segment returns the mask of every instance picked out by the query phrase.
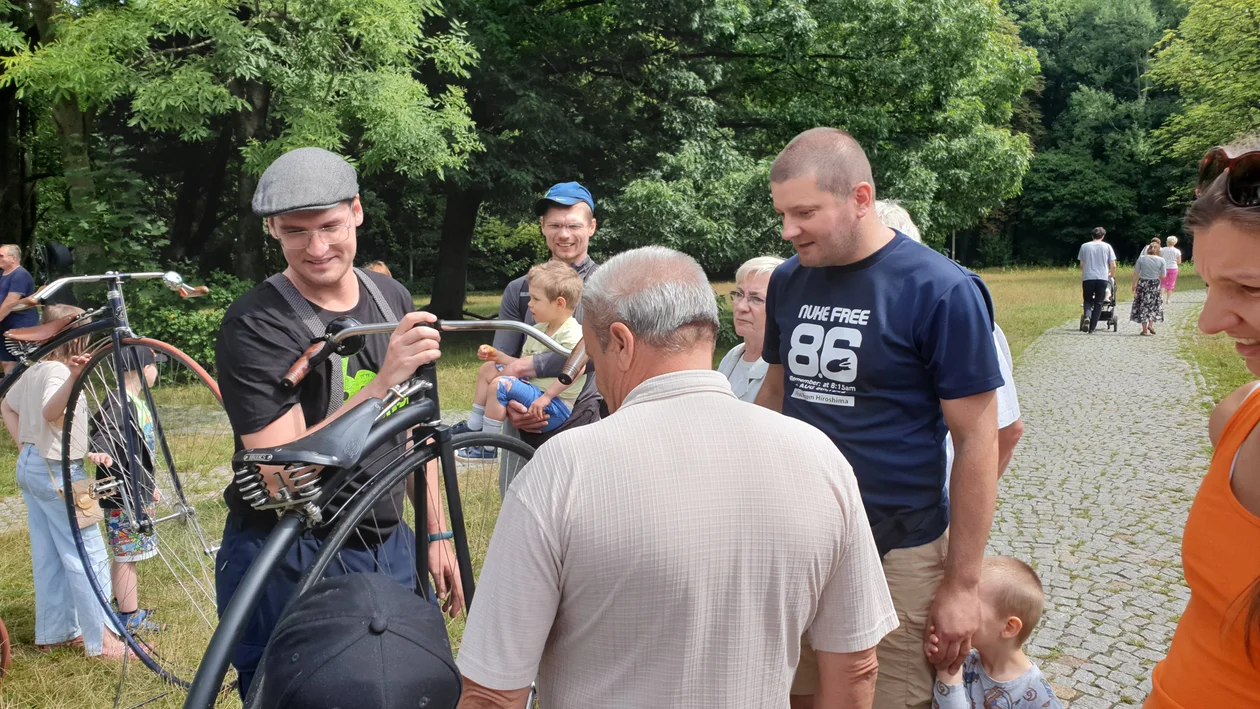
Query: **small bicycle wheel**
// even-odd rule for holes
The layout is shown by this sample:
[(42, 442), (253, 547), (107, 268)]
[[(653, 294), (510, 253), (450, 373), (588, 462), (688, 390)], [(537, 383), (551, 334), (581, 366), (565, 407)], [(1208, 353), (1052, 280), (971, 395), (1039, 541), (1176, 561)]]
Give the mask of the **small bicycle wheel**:
[[(111, 461), (96, 468), (98, 494), (105, 512), (105, 555), (90, 552), (72, 516), (70, 524), (91, 583), (105, 611), (113, 615), (124, 639), (143, 663), (167, 681), (185, 687), (191, 679), (217, 623), (214, 562), (227, 511), (221, 492), (229, 481), (234, 439), (215, 381), (196, 362), (172, 346), (150, 339), (123, 339), (120, 358), (111, 342), (99, 349), (74, 381), (63, 430), (63, 446), (74, 451), (72, 440), (87, 441), (89, 452), (107, 454)], [(71, 489), (71, 463), (68, 455), (62, 471), (65, 489)], [(121, 615), (118, 609), (136, 603), (139, 611)]]

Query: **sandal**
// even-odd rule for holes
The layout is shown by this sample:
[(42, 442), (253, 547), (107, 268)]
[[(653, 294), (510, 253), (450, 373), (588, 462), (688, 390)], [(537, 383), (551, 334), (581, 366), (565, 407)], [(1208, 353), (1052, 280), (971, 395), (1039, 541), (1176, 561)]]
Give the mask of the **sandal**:
[(84, 643), (81, 635), (70, 640), (49, 644), (42, 645), (38, 644), (35, 646), (37, 651), (44, 654), (48, 654), (57, 649), (70, 648), (84, 648)]

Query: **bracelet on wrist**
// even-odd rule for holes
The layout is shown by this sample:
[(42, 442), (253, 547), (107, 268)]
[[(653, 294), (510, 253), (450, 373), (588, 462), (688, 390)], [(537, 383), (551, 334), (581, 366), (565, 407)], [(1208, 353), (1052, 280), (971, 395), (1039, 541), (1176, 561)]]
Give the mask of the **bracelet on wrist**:
[(428, 541), (433, 542), (442, 540), (453, 539), (453, 531), (448, 530), (442, 532), (430, 534), (428, 536)]

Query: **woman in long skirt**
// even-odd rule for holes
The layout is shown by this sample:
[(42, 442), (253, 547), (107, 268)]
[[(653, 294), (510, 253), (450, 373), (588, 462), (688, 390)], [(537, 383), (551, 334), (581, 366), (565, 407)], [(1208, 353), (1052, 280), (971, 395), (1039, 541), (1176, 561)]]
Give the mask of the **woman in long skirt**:
[(1153, 242), (1138, 259), (1134, 268), (1133, 291), (1134, 295), (1131, 311), (1131, 321), (1142, 325), (1141, 335), (1155, 334), (1154, 323), (1163, 321), (1161, 282), (1167, 271), (1167, 265), (1161, 254), (1159, 245)]

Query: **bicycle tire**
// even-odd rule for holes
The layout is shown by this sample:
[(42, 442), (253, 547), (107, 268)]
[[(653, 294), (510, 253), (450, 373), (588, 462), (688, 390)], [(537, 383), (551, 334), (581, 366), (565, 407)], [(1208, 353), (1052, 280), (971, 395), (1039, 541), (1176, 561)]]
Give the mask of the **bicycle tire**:
[[(406, 479), (409, 474), (439, 457), (429, 453), (416, 455), (412, 460), (405, 461), (403, 465), (392, 465), (363, 487), (350, 506), (343, 510), (312, 564), (304, 573), (295, 595), (305, 594), (321, 578), (336, 555), (381, 498)], [(476, 432), (454, 435), (445, 444), (433, 444), (432, 448), (435, 452), (440, 445), (453, 451), (476, 446), (485, 446), (508, 449), (528, 460), (534, 454), (534, 449), (519, 439), (499, 434)], [(447, 502), (448, 514), (454, 517), (459, 511), (451, 511)], [(457, 470), (448, 473), (457, 477), (460, 463), (456, 463)], [(448, 471), (442, 471), (443, 480), (447, 480)]]
[[(187, 688), (217, 622), (214, 575), (217, 540), (227, 511), (221, 493), (232, 477), (227, 462), (235, 444), (216, 383), (204, 369), (184, 353), (169, 344), (145, 338), (123, 338), (122, 348), (149, 348), (166, 359), (153, 365), (160, 371), (151, 383), (146, 376), (135, 378), (136, 391), (128, 391), (130, 417), (138, 415), (140, 401), (147, 409), (153, 440), (148, 442), (148, 431), (133, 430), (131, 443), (152, 469), (136, 487), (145, 490), (150, 481), (162, 499), (146, 503), (127, 483), (115, 488), (115, 499), (141, 527), (130, 531), (140, 550), (130, 567), (141, 606), (160, 598), (155, 625), (128, 628), (111, 602), (117, 593), (113, 579), (107, 592), (103, 579), (112, 575), (115, 550), (106, 544), (105, 562), (89, 551), (69, 498), (66, 503), (72, 535), (96, 597), (124, 641), (146, 667), (171, 684)], [(99, 348), (73, 382), (69, 400), (77, 404), (68, 408), (63, 429), (63, 450), (70, 450), (75, 432), (88, 428), (105, 440), (117, 467), (125, 464), (127, 445), (122, 429), (107, 422), (117, 420), (119, 379), (112, 341)], [(72, 461), (66, 456), (62, 466), (62, 489), (72, 489)]]
[[(471, 432), (452, 436), (444, 443), (429, 444), (428, 450), (418, 453), (414, 451), (388, 466), (360, 489), (350, 504), (341, 510), (333, 527), (311, 565), (303, 574), (289, 607), (319, 581), (335, 561), (338, 553), (355, 534), (360, 524), (375, 509), (378, 502), (406, 480), (408, 476), (424, 468), (431, 462), (443, 458), (443, 452), (449, 452), (448, 460), (454, 460), (455, 450), (478, 446), (487, 446), (509, 450), (527, 460), (533, 456), (534, 449), (519, 439), (504, 435), (481, 432)], [(442, 470), (442, 476), (446, 484), (442, 492), (453, 526), (456, 519), (469, 519), (462, 508), (459, 486), (460, 466), (464, 467), (466, 478), (469, 468), (467, 463), (456, 462), (454, 470)], [(463, 544), (456, 543), (456, 555), (468, 554), (471, 546), (474, 556), (466, 561), (478, 572), (489, 540), (488, 531), (482, 540), (477, 534), (470, 539), (465, 522)], [(257, 707), (260, 700), (260, 688), (265, 680), (265, 654), (264, 661), (260, 661), (244, 707)], [(479, 484), (498, 498), (498, 470), (484, 474)], [(413, 563), (414, 579), (428, 579), (428, 570), (416, 575)], [(475, 528), (493, 530), (493, 523)], [(448, 620), (448, 634), (452, 629), (452, 621)], [(468, 612), (466, 608), (460, 618)]]

